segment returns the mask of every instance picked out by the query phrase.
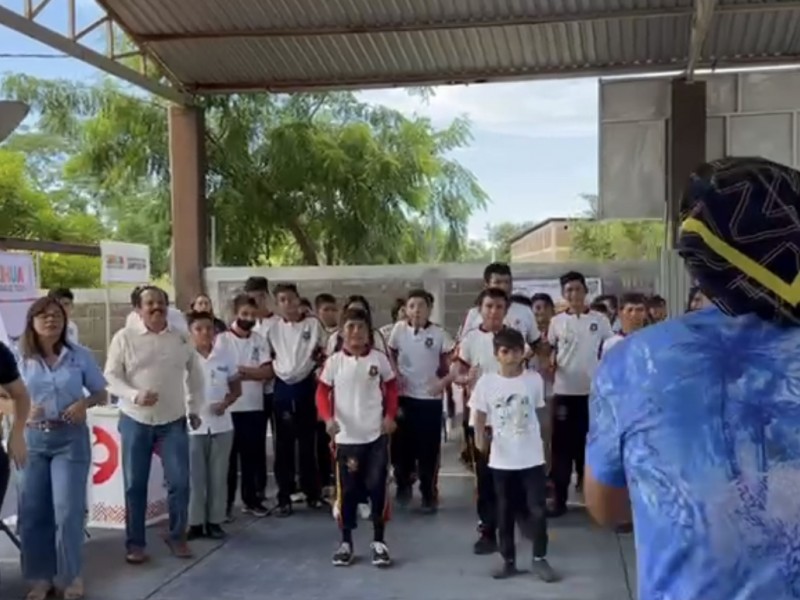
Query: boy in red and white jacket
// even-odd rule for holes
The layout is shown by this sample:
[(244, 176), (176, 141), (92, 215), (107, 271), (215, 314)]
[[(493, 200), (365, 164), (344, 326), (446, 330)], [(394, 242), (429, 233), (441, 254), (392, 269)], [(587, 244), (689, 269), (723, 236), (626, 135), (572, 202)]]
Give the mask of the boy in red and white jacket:
[(353, 559), (353, 531), (357, 526), (358, 505), (366, 488), (371, 503), (374, 534), (371, 550), (371, 563), (379, 568), (391, 565), (390, 555), (384, 539), (384, 531), (388, 513), (387, 480), (389, 468), (389, 437), (394, 430), (398, 404), (398, 393), (395, 374), (387, 356), (370, 345), (371, 334), (368, 315), (360, 309), (348, 309), (343, 316), (340, 333), (343, 341), (342, 348), (328, 357), (319, 378), (316, 398), (319, 417), (325, 422), (328, 433), (336, 440), (335, 460), (339, 485), (337, 497), (341, 530), (341, 543), (332, 560), (335, 566), (349, 566)]

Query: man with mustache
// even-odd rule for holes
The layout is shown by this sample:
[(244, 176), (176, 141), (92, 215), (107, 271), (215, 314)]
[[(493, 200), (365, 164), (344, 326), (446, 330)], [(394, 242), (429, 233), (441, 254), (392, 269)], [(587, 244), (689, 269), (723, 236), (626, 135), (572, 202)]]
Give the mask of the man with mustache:
[(119, 422), (126, 503), (126, 561), (131, 564), (141, 564), (147, 561), (145, 531), (148, 486), (152, 456), (155, 449), (159, 447), (168, 488), (169, 532), (165, 540), (173, 554), (180, 558), (191, 558), (192, 553), (186, 542), (190, 485), (189, 478), (189, 445), (187, 421), (194, 430), (200, 426), (199, 407), (204, 387), (202, 366), (186, 334), (176, 330), (167, 319), (167, 295), (156, 286), (146, 286), (139, 291), (136, 307), (137, 319), (115, 334), (109, 347), (105, 372), (110, 392), (119, 398), (120, 418)]

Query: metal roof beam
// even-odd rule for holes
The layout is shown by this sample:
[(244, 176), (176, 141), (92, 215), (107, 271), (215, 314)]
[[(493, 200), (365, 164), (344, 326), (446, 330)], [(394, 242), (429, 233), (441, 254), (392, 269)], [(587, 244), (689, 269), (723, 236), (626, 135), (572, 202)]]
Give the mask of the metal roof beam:
[[(258, 27), (249, 29), (196, 31), (177, 33), (153, 33), (135, 32), (135, 39), (141, 44), (177, 41), (189, 41), (213, 39), (301, 37), (312, 37), (337, 35), (395, 33), (474, 29), (520, 26), (531, 26), (631, 19), (655, 19), (675, 17), (691, 17), (696, 9), (692, 7), (677, 7), (679, 8), (632, 9), (566, 13), (537, 16), (510, 16), (485, 20), (465, 19), (461, 20), (421, 22), (361, 24), (341, 24), (318, 27), (268, 28)], [(754, 5), (727, 5), (718, 7), (718, 13), (746, 13), (782, 10), (800, 10), (800, 1), (788, 0), (773, 0)]]
[(689, 49), (687, 54), (688, 58), (685, 76), (687, 81), (692, 81), (694, 77), (694, 73), (696, 66), (701, 60), (703, 50), (717, 6), (717, 0), (694, 0), (694, 7), (692, 19)]
[[(193, 99), (191, 95), (177, 89), (164, 85), (153, 79), (121, 63), (112, 56), (106, 56), (74, 40), (36, 22), (33, 16), (29, 18), (0, 5), (0, 24), (29, 37), (54, 49), (80, 60), (105, 72), (146, 90), (154, 94), (177, 104), (186, 105), (193, 103)], [(74, 30), (74, 22), (70, 22), (70, 30)], [(74, 18), (74, 12), (70, 10), (70, 15)], [(35, 7), (30, 14), (35, 13)]]
[[(644, 74), (673, 73), (678, 76), (684, 69), (684, 61), (653, 62), (613, 65), (595, 65), (587, 67), (543, 69), (539, 68), (510, 70), (480, 71), (437, 75), (425, 73), (392, 76), (391, 82), (380, 76), (351, 78), (330, 78), (310, 80), (298, 80), (234, 82), (227, 83), (201, 82), (192, 85), (190, 89), (197, 94), (226, 94), (266, 92), (279, 93), (313, 92), (337, 90), (356, 90), (437, 85), (463, 85), (544, 79), (548, 80), (584, 77), (609, 77), (640, 76)], [(716, 58), (699, 62), (696, 66), (696, 70), (707, 70), (747, 68), (800, 64), (800, 54), (781, 56), (749, 56)]]

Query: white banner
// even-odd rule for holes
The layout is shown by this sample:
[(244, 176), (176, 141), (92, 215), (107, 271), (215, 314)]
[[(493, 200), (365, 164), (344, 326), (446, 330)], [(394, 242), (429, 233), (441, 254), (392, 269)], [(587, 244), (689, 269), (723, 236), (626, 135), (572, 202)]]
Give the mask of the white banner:
[(21, 253), (10, 253), (0, 252), (0, 319), (2, 323), (0, 327), (0, 335), (6, 335), (14, 340), (24, 332), (26, 314), (30, 306), (38, 297), (38, 288), (33, 258), (31, 254)]
[[(556, 305), (562, 304), (563, 300), (560, 281), (559, 279), (525, 279), (521, 280), (514, 280), (514, 286), (513, 293), (525, 295), (529, 298), (537, 293), (545, 293), (550, 295)], [(600, 278), (586, 278), (586, 283), (588, 288), (587, 299), (589, 303), (602, 293), (602, 283)]]
[(118, 283), (144, 284), (150, 282), (150, 249), (147, 245), (110, 241), (100, 241), (102, 268), (102, 280), (103, 284)]

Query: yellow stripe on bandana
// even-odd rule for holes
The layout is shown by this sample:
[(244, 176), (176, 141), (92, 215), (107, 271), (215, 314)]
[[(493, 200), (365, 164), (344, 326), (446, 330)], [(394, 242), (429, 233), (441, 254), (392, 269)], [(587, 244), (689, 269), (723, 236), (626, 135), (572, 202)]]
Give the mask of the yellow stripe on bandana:
[(747, 276), (778, 296), (792, 306), (800, 306), (800, 275), (796, 276), (793, 282), (788, 283), (775, 274), (767, 268), (752, 259), (717, 236), (702, 222), (694, 218), (688, 218), (681, 224), (681, 231), (698, 235), (709, 248)]

